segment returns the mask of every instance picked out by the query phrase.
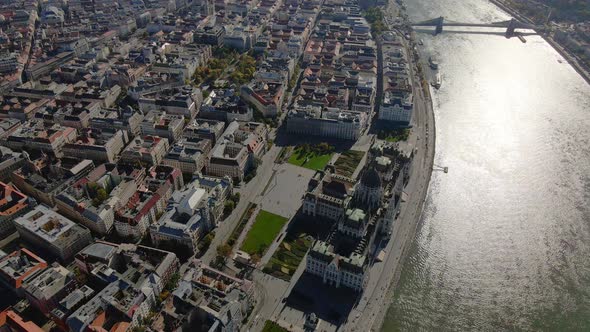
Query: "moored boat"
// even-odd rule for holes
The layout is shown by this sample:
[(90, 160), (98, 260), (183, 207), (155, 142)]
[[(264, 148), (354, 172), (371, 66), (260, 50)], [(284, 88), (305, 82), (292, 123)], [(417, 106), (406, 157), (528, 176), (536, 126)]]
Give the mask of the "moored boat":
[(435, 80), (431, 83), (434, 88), (439, 89), (441, 86), (442, 82), (442, 78), (439, 72), (438, 74), (437, 72)]
[(439, 66), (438, 67), (438, 63), (433, 57), (429, 57), (429, 65), (431, 69), (436, 70), (437, 70)]

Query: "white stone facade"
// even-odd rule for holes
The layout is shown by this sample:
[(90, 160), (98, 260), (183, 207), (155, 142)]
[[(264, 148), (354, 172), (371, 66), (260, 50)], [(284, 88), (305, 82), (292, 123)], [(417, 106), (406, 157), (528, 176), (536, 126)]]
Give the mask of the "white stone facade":
[(319, 197), (313, 194), (307, 194), (303, 202), (303, 208), (302, 212), (305, 214), (311, 215), (315, 217), (325, 218), (331, 220), (339, 220), (343, 216), (345, 209), (345, 204), (342, 200), (334, 198), (321, 194), (319, 194)]
[(402, 107), (396, 104), (397, 105), (383, 105), (379, 112), (379, 119), (382, 120), (395, 122), (406, 123), (410, 123), (412, 116), (413, 107)]
[(363, 266), (356, 266), (357, 263), (364, 264), (364, 259), (354, 253), (351, 258), (340, 257), (329, 251), (325, 243), (318, 241), (307, 256), (306, 263), (306, 272), (321, 278), (323, 283), (337, 288), (344, 287), (349, 288), (355, 291), (359, 292), (363, 290), (365, 285), (365, 270)]

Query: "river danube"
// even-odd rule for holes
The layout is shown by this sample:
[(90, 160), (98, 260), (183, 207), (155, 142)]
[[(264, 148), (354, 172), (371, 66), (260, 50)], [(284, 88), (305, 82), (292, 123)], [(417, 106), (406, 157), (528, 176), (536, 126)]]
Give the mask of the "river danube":
[[(497, 35), (445, 31), (442, 35), (418, 34), (424, 40), (423, 55), (433, 55), (439, 60), (443, 87), (433, 95), (436, 120), (436, 165), (449, 167), (448, 174), (434, 171), (419, 231), (405, 263), (397, 290), (383, 326), (383, 331), (404, 330), (590, 330), (590, 86), (540, 36), (527, 37), (527, 43)], [(489, 22), (506, 20), (510, 17), (486, 0), (405, 0), (410, 20), (417, 21), (441, 16), (457, 22)]]

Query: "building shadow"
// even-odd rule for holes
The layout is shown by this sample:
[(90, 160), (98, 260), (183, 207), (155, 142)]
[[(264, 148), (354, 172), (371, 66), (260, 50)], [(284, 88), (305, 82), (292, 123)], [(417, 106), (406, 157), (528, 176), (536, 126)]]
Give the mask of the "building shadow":
[[(318, 318), (336, 326), (342, 325), (362, 294), (344, 287), (336, 288), (323, 283), (320, 277), (304, 272), (303, 272), (296, 281), (290, 292), (284, 299), (285, 305), (282, 311), (293, 309), (308, 314), (315, 313)], [(313, 217), (302, 213), (300, 209), (290, 224), (285, 238), (297, 238), (303, 234), (310, 235), (317, 239), (325, 240), (334, 228), (336, 224), (332, 221)], [(305, 264), (304, 259), (300, 264)]]
[(409, 124), (399, 122), (387, 121), (380, 121), (371, 126), (371, 127), (369, 131), (369, 134), (376, 135), (381, 131), (391, 131), (396, 130), (409, 129), (413, 127), (411, 124), (407, 125)]
[(344, 287), (336, 288), (322, 283), (321, 278), (307, 273), (303, 273), (298, 280), (285, 300), (285, 306), (282, 311), (292, 308), (307, 314), (315, 313), (318, 318), (336, 326), (342, 325), (346, 320), (358, 299), (360, 294)]
[(297, 237), (303, 234), (309, 235), (317, 239), (324, 240), (334, 228), (335, 222), (330, 220), (314, 217), (303, 213), (303, 208), (301, 207), (296, 212), (288, 226), (286, 237)]
[(315, 136), (307, 135), (309, 136), (304, 136), (296, 134), (290, 134), (286, 132), (286, 121), (284, 121), (282, 125), (277, 129), (277, 131), (274, 143), (275, 145), (280, 147), (293, 146), (299, 145), (307, 143), (312, 145), (321, 143), (325, 142), (334, 147), (336, 152), (341, 152), (349, 150), (355, 143), (357, 141), (330, 138)]

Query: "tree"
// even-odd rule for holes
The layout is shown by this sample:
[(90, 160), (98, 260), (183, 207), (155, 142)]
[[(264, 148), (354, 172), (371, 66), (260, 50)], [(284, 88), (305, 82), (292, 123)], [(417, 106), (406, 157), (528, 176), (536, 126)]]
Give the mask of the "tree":
[(178, 283), (180, 279), (180, 274), (177, 272), (172, 275), (169, 280), (166, 284), (164, 288), (165, 290), (169, 292), (175, 290), (178, 285)]
[(224, 214), (228, 215), (234, 210), (235, 206), (235, 202), (231, 200), (227, 200), (225, 203), (224, 208)]
[(197, 246), (200, 254), (201, 254), (208, 250), (214, 238), (215, 234), (215, 232), (211, 232), (205, 236), (198, 244)]
[(101, 188), (97, 190), (97, 198), (102, 201), (106, 200), (106, 199), (108, 196), (107, 191), (103, 188)]
[(244, 182), (248, 183), (250, 181), (255, 177), (257, 173), (257, 169), (255, 168), (253, 168), (244, 178)]
[(227, 258), (231, 255), (232, 249), (228, 244), (222, 244), (224, 245), (219, 245), (217, 248), (217, 252), (218, 256), (225, 258)]
[(166, 300), (169, 296), (170, 295), (169, 291), (165, 290), (161, 292), (158, 297), (158, 301), (160, 304)]
[(99, 187), (97, 183), (95, 182), (91, 182), (87, 184), (87, 186), (88, 190), (92, 193), (95, 193), (98, 189)]
[(220, 269), (225, 265), (226, 259), (225, 257), (221, 256), (218, 255), (212, 263), (212, 266)]
[(212, 232), (208, 234), (203, 238), (203, 242), (208, 246), (211, 244), (214, 238), (215, 234), (216, 233)]
[(300, 65), (298, 63), (295, 68), (294, 73), (290, 80), (288, 84), (288, 90), (291, 91), (292, 91), (296, 84), (299, 76), (300, 69)]
[(311, 147), (310, 144), (306, 143), (302, 145), (302, 150), (304, 154), (305, 154), (311, 151)]
[(259, 157), (255, 157), (254, 160), (254, 168), (257, 169), (258, 167), (262, 162), (262, 161)]
[(82, 285), (82, 284), (86, 284), (87, 280), (87, 278), (85, 274), (81, 272), (79, 268), (78, 267), (74, 267), (74, 274), (77, 282)]
[(324, 142), (323, 142), (319, 144), (318, 143), (317, 147), (320, 153), (320, 154), (324, 154), (330, 152), (331, 148), (331, 147), (328, 143)]
[(373, 33), (378, 34), (379, 34), (387, 28), (383, 22), (384, 15), (380, 8), (376, 7), (370, 7), (365, 11), (364, 16), (369, 23), (371, 24), (371, 29)]
[(159, 211), (161, 212), (157, 212), (155, 216), (156, 220), (159, 220), (160, 218), (164, 213), (164, 211)]
[(104, 188), (100, 188), (96, 190), (95, 196), (92, 200), (92, 204), (95, 206), (99, 206), (101, 204), (108, 198), (108, 194), (106, 190)]

